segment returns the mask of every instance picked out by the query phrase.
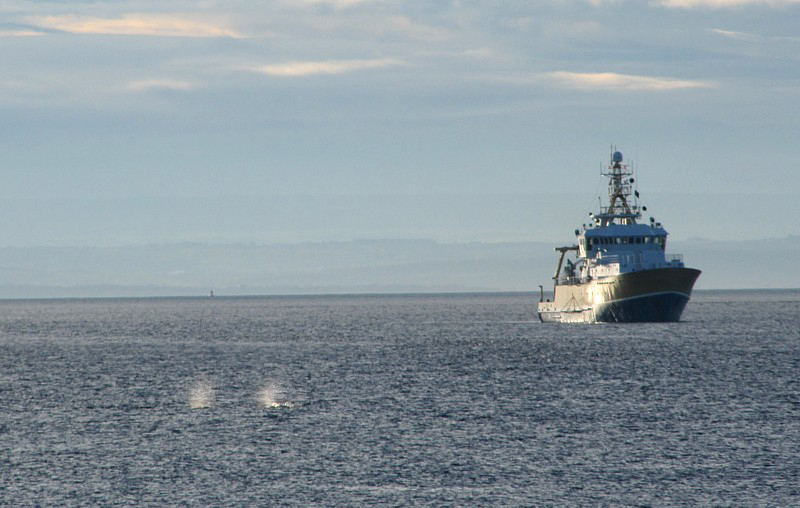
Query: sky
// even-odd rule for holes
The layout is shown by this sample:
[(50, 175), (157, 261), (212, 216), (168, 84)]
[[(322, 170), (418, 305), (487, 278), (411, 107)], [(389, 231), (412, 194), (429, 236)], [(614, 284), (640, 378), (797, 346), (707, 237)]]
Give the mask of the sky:
[(644, 200), (675, 238), (752, 239), (798, 235), (800, 107), (800, 0), (549, 0), (531, 1), (273, 0), (204, 0), (33, 1), (5, 0), (0, 5), (0, 225), (3, 245), (92, 245), (173, 241), (293, 242), (369, 238), (420, 238), (441, 241), (568, 241), (605, 187), (598, 173), (614, 145), (633, 163)]

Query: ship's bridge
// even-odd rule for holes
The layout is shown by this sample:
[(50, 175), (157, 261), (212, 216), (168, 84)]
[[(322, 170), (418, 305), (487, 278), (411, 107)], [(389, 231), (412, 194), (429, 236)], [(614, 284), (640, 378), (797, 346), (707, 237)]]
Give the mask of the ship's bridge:
[(605, 227), (591, 228), (586, 229), (579, 234), (579, 257), (596, 258), (598, 252), (613, 254), (631, 251), (659, 251), (663, 253), (666, 247), (667, 231), (658, 225), (633, 224), (621, 225), (613, 224)]

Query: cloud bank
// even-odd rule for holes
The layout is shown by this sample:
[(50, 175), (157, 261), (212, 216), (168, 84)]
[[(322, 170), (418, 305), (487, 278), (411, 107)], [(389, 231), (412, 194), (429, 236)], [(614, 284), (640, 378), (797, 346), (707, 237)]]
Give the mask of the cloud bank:
[(182, 37), (227, 37), (238, 38), (242, 35), (224, 26), (203, 21), (198, 21), (175, 15), (142, 14), (125, 16), (117, 18), (101, 18), (81, 17), (72, 15), (56, 16), (50, 16), (33, 19), (34, 23), (42, 27), (77, 34), (132, 35)]
[(544, 74), (546, 78), (558, 84), (577, 89), (588, 89), (634, 91), (662, 91), (701, 88), (708, 88), (714, 86), (710, 83), (696, 80), (683, 80), (670, 78), (627, 75), (610, 72), (596, 73), (581, 73), (561, 71), (556, 71)]
[(685, 9), (706, 8), (717, 9), (742, 7), (749, 6), (758, 6), (781, 7), (793, 5), (800, 5), (800, 0), (658, 0), (656, 4), (664, 7)]
[(132, 81), (126, 84), (125, 89), (131, 92), (145, 92), (153, 90), (168, 90), (187, 91), (196, 88), (194, 84), (185, 80), (165, 79), (144, 79), (142, 80)]
[(314, 61), (300, 61), (281, 64), (260, 66), (250, 69), (256, 72), (272, 76), (285, 77), (300, 77), (324, 74), (342, 74), (364, 70), (385, 68), (395, 66), (403, 65), (402, 61), (390, 59), (372, 59), (370, 60), (346, 60)]

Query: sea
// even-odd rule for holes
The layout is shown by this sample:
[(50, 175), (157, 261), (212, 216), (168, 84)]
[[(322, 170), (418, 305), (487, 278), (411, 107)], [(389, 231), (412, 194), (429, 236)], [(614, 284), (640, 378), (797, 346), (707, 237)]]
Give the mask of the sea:
[(0, 502), (4, 506), (527, 506), (800, 506), (800, 290), (695, 291), (680, 322), (660, 324), (541, 324), (536, 317), (537, 294), (369, 295), (118, 299), (0, 300)]

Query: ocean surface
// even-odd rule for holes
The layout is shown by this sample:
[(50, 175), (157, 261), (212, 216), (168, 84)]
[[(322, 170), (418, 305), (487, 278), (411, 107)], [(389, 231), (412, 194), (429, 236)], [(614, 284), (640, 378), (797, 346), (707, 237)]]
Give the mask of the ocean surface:
[(695, 292), (679, 324), (565, 325), (538, 323), (535, 312), (536, 294), (494, 294), (0, 301), (0, 503), (7, 506), (351, 506), (355, 505), (518, 506), (800, 506), (800, 290)]

